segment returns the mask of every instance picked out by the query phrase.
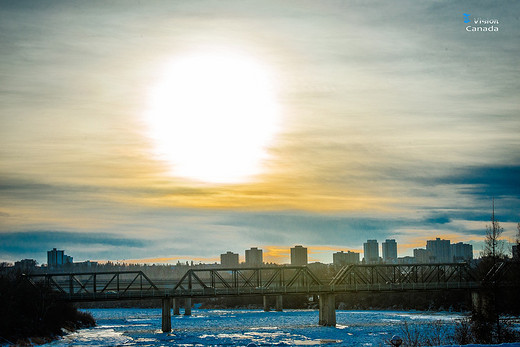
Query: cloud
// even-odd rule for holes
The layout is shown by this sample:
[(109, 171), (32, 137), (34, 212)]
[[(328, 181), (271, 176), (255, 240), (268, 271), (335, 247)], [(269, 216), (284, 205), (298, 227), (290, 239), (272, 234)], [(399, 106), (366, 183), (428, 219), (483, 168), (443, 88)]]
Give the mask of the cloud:
[(466, 193), (474, 194), (488, 199), (491, 197), (501, 198), (502, 197), (512, 197), (520, 199), (520, 165), (498, 165), (496, 166), (471, 166), (458, 169), (453, 175), (439, 179), (439, 183), (446, 184), (461, 185)]
[(147, 240), (128, 238), (120, 235), (90, 232), (76, 232), (39, 230), (35, 231), (1, 232), (0, 237), (1, 242), (0, 251), (3, 258), (9, 257), (15, 260), (23, 257), (32, 258), (36, 258), (41, 262), (46, 262), (46, 251), (54, 248), (65, 249), (67, 254), (75, 257), (75, 259), (93, 259), (104, 256), (111, 259), (115, 256), (120, 256), (132, 249), (142, 249), (151, 244)]

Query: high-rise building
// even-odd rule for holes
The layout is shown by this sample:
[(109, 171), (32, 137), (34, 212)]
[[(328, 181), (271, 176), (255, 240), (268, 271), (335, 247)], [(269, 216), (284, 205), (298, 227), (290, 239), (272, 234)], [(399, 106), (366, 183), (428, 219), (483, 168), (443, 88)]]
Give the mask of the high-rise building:
[(343, 251), (339, 252), (333, 253), (333, 264), (343, 266), (349, 264), (358, 264), (360, 260), (360, 254), (355, 252), (348, 251), (346, 252), (346, 253)]
[(46, 265), (50, 268), (62, 266), (68, 264), (72, 264), (73, 262), (73, 257), (64, 254), (64, 250), (58, 250), (54, 247), (53, 249), (47, 252), (48, 260)]
[(263, 252), (262, 250), (257, 248), (258, 247), (252, 247), (251, 249), (247, 250), (245, 250), (245, 262), (247, 266), (251, 266), (256, 267), (262, 266), (263, 262)]
[(469, 261), (473, 259), (473, 246), (469, 244), (466, 244), (462, 242), (458, 242), (458, 243), (451, 244), (451, 253), (452, 261), (455, 262), (460, 262)]
[(290, 249), (291, 255), (291, 265), (307, 265), (308, 263), (307, 248), (300, 245), (296, 245), (296, 246)]
[(383, 260), (385, 263), (396, 264), (397, 262), (397, 244), (395, 240), (396, 239), (386, 239), (386, 241), (382, 243), (382, 252)]
[(430, 263), (433, 261), (431, 254), (431, 252), (423, 248), (419, 248), (421, 249), (414, 249), (413, 252), (415, 260), (415, 263), (421, 264), (425, 264)]
[(227, 267), (235, 267), (239, 265), (239, 254), (228, 251), (224, 254), (221, 254), (220, 257), (221, 261), (221, 265)]
[(372, 263), (378, 263), (379, 261), (379, 248), (377, 240), (367, 240), (367, 242), (363, 244), (364, 250), (364, 261), (369, 264)]
[(430, 251), (431, 255), (433, 258), (433, 262), (438, 263), (448, 263), (452, 261), (450, 240), (445, 240), (438, 238), (434, 240), (427, 240), (426, 250)]

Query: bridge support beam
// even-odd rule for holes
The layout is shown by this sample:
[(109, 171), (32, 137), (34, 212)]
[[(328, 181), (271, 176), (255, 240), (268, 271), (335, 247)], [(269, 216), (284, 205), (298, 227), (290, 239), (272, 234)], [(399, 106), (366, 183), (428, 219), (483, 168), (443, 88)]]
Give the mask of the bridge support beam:
[(269, 302), (269, 297), (264, 295), (263, 298), (263, 308), (265, 312), (269, 312), (270, 311)]
[(186, 316), (190, 316), (191, 314), (192, 299), (190, 298), (185, 298), (184, 305), (184, 315)]
[(180, 315), (179, 303), (179, 299), (173, 299), (173, 314), (176, 315)]
[(276, 296), (275, 309), (276, 311), (281, 312), (283, 311), (283, 297), (282, 295), (278, 295)]
[(162, 299), (162, 331), (166, 333), (172, 332), (171, 331), (171, 298), (167, 297)]
[(335, 294), (319, 294), (319, 325), (326, 326), (336, 326), (335, 298)]

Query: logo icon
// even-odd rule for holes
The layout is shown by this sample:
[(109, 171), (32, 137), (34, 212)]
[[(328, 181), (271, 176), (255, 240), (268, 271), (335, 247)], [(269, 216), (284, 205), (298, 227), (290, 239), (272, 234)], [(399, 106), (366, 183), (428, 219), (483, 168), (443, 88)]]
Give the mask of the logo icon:
[(463, 14), (464, 18), (464, 23), (468, 23), (472, 20), (469, 19), (470, 14), (463, 13), (465, 14)]

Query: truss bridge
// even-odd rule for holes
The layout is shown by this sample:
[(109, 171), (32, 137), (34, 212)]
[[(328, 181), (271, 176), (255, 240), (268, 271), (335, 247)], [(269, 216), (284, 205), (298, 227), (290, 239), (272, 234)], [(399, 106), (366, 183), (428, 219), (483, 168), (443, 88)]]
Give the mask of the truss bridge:
[(270, 297), (276, 297), (276, 310), (282, 310), (284, 294), (319, 295), (320, 317), (320, 325), (335, 325), (335, 294), (367, 292), (424, 291), (451, 290), (477, 290), (490, 282), (510, 277), (511, 270), (518, 274), (518, 266), (513, 271), (511, 265), (507, 263), (496, 264), (483, 278), (466, 263), (447, 263), (445, 264), (388, 264), (366, 265), (351, 264), (343, 267), (338, 271), (317, 271), (308, 266), (279, 266), (223, 268), (219, 267), (189, 269), (180, 279), (151, 279), (142, 271), (88, 272), (74, 273), (57, 273), (26, 275), (27, 280), (35, 286), (43, 286), (52, 291), (59, 299), (72, 302), (93, 301), (136, 300), (154, 298), (162, 299), (163, 313), (163, 331), (171, 330), (171, 309), (173, 304), (174, 314), (179, 314), (178, 299), (182, 298), (185, 304), (185, 314), (191, 314), (191, 300), (195, 298), (233, 296), (264, 296), (264, 309), (268, 309), (267, 303)]

